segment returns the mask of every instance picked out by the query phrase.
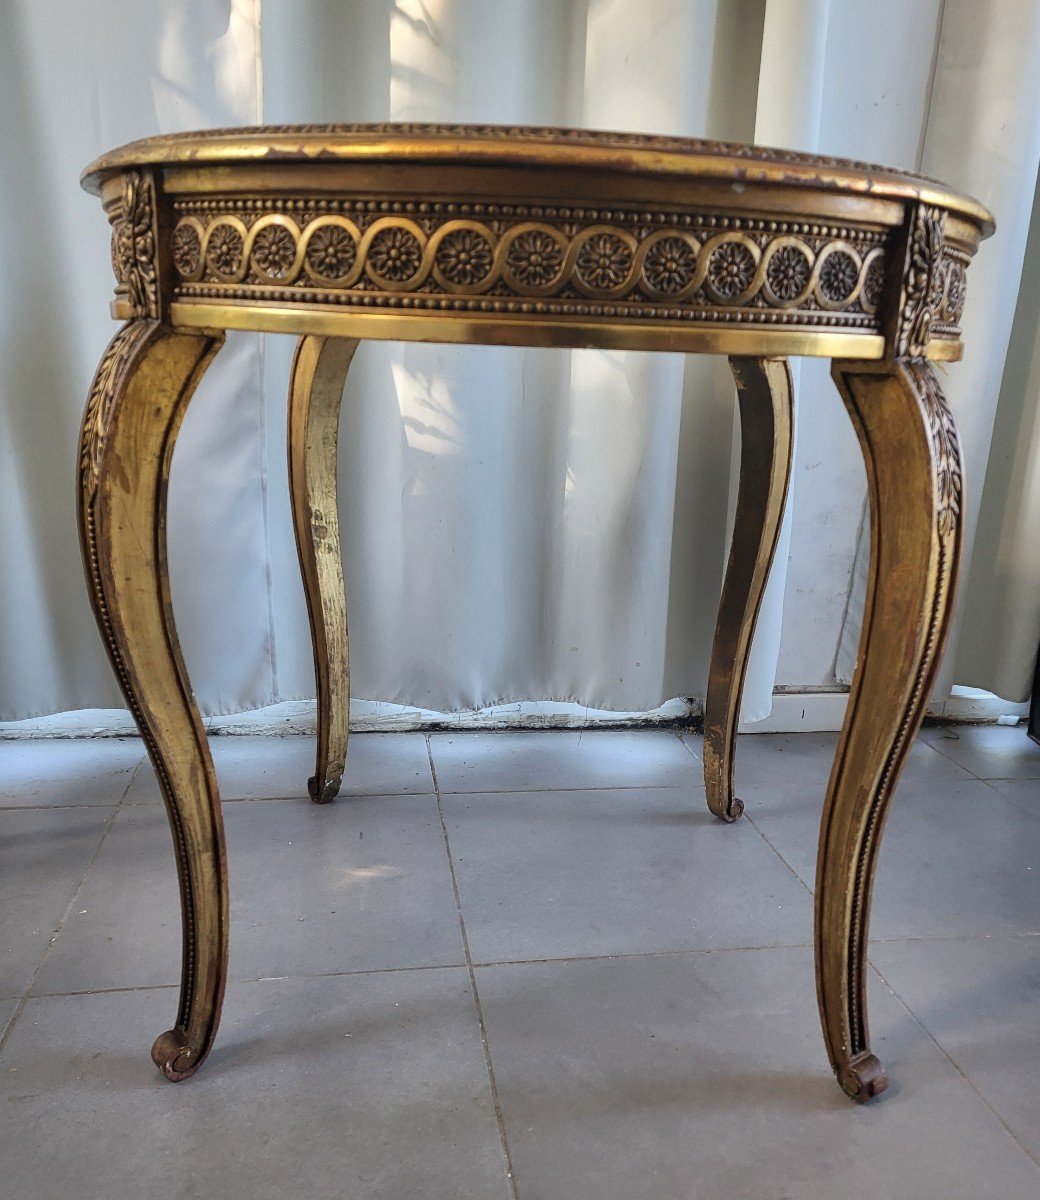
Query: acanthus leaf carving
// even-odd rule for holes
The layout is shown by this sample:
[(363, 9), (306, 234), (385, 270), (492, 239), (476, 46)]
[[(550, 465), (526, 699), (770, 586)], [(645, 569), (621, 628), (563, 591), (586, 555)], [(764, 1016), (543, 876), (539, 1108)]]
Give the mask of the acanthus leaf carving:
[(127, 171), (123, 177), (122, 197), (114, 206), (114, 224), (112, 236), (112, 261), (119, 291), (124, 291), (133, 315), (156, 319), (159, 315), (158, 272), (156, 262), (157, 243), (155, 190), (152, 174), (140, 171)]
[(89, 505), (95, 493), (119, 378), (126, 364), (134, 352), (145, 331), (152, 327), (148, 321), (132, 320), (123, 325), (112, 339), (103, 356), (93, 379), (85, 407), (80, 442), (80, 486), (84, 501)]
[(953, 413), (933, 371), (925, 370), (920, 373), (920, 396), (927, 416), (934, 454), (938, 497), (938, 512), (937, 525), (940, 536), (945, 539), (952, 536), (960, 520), (962, 505), (963, 483), (959, 437)]
[(896, 337), (896, 353), (898, 357), (919, 357), (925, 354), (931, 335), (931, 327), (942, 297), (937, 291), (944, 239), (946, 216), (945, 210), (919, 204), (914, 210), (907, 249)]

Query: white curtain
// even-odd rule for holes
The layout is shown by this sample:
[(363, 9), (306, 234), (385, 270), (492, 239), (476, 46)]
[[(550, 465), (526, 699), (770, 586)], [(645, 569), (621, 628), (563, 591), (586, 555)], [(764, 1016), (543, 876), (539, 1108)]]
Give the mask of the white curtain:
[(1040, 630), (1040, 188), (1035, 195), (1019, 295), (1003, 381), (994, 420), (992, 442), (963, 611), (964, 617), (955, 663), (956, 679), (1015, 701), (1027, 700), (1032, 687)]
[[(927, 122), (922, 131), (920, 170), (975, 195), (997, 215), (998, 232), (971, 266), (970, 287), (975, 295), (962, 323), (967, 350), (964, 361), (952, 367), (942, 380), (958, 421), (965, 458), (966, 494), (962, 602), (956, 611), (951, 644), (938, 682), (940, 697), (955, 683), (983, 687), (1012, 702), (1028, 699), (1040, 639), (1040, 598), (1036, 548), (1040, 521), (1040, 487), (1027, 476), (1037, 470), (1037, 436), (1029, 445), (1028, 430), (1040, 417), (1040, 396), (1035, 376), (1031, 388), (1023, 363), (1038, 335), (1035, 281), (1023, 267), (1040, 155), (1040, 97), (1036, 69), (1040, 48), (1040, 4), (1008, 0), (987, 0), (986, 4), (947, 0), (939, 29)], [(839, 679), (850, 679), (863, 596), (867, 549), (863, 533), (839, 661)], [(1015, 354), (1008, 358), (1012, 325), (1019, 333)], [(985, 484), (985, 523), (978, 524)], [(1014, 472), (1007, 460), (1017, 454)]]
[[(78, 170), (99, 152), (136, 137), (178, 129), (265, 122), (433, 120), (583, 125), (759, 141), (931, 170), (995, 205), (1000, 230), (970, 272), (967, 364), (969, 391), (958, 394), (978, 503), (1012, 322), (1036, 161), (1037, 86), (1023, 66), (1038, 47), (1034, 0), (829, 0), (166, 0), (164, 4), (111, 0), (0, 0), (0, 202), (8, 231), (0, 256), (0, 720), (120, 703), (87, 607), (75, 535), (73, 469), (79, 409), (93, 368), (110, 333), (106, 223), (96, 200), (78, 191)], [(341, 444), (341, 491), (355, 696), (451, 712), (517, 699), (554, 699), (625, 711), (652, 709), (674, 695), (702, 696), (733, 493), (734, 397), (727, 365), (719, 358), (368, 343), (358, 353), (345, 393)], [(202, 383), (180, 437), (169, 498), (174, 604), (189, 670), (204, 711), (221, 714), (314, 695), (307, 628), (292, 539), (284, 462), (284, 408), (291, 340), (233, 335)], [(848, 602), (864, 486), (856, 441), (822, 362), (801, 364), (794, 494), (755, 646), (744, 715), (765, 716), (775, 686), (811, 690), (837, 687), (835, 660)], [(1000, 112), (1009, 132), (996, 145)]]

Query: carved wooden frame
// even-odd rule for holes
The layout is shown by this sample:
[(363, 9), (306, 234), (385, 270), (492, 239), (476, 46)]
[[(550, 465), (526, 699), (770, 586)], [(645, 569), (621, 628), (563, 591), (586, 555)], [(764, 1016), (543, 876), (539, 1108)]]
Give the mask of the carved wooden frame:
[(80, 530), (92, 602), (113, 665), (159, 777), (174, 837), (185, 927), (182, 990), (176, 1024), (156, 1041), (152, 1057), (171, 1080), (197, 1071), (213, 1042), (227, 973), (228, 894), (219, 799), (203, 728), (177, 646), (165, 560), (165, 489), (176, 435), (191, 392), (229, 328), (300, 334), (289, 398), (289, 460), (294, 522), (311, 623), (319, 701), (318, 761), (308, 789), (318, 802), (334, 798), (344, 769), (349, 718), (349, 673), (335, 469), (339, 402), (347, 369), (360, 338), (677, 350), (730, 355), (741, 401), (742, 457), (736, 523), (716, 633), (706, 707), (704, 773), (709, 808), (727, 821), (744, 811), (733, 793), (733, 739), (753, 629), (778, 535), (790, 469), (793, 420), (787, 355), (827, 356), (865, 453), (872, 516), (871, 573), (859, 659), (825, 804), (815, 893), (817, 985), (825, 1040), (837, 1079), (860, 1101), (884, 1089), (886, 1076), (868, 1041), (865, 988), (866, 941), (872, 884), (881, 830), (906, 753), (920, 723), (945, 639), (960, 550), (963, 480), (957, 429), (930, 362), (959, 358), (967, 263), (994, 223), (983, 207), (935, 182), (864, 164), (728, 144), (585, 131), (455, 126), (291, 126), (175, 135), (132, 144), (101, 159), (85, 172), (85, 186), (100, 194), (112, 225), (113, 315), (126, 321), (102, 359), (86, 403), (79, 461)]

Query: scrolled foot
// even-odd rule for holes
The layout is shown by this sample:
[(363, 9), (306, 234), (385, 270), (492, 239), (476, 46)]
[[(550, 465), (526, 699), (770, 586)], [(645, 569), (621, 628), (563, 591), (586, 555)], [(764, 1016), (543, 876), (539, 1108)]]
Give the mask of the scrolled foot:
[(154, 1042), (151, 1053), (153, 1061), (167, 1079), (176, 1082), (186, 1079), (195, 1073), (201, 1065), (205, 1056), (199, 1054), (188, 1043), (183, 1030), (173, 1029), (163, 1033)]
[(733, 797), (730, 802), (728, 808), (715, 813), (721, 820), (727, 823), (734, 823), (741, 818), (744, 812), (744, 802), (737, 797)]
[(848, 1096), (859, 1103), (864, 1103), (884, 1091), (888, 1085), (888, 1077), (879, 1059), (873, 1053), (865, 1053), (854, 1058), (842, 1069), (837, 1072), (838, 1082)]
[(730, 752), (726, 763), (716, 750), (715, 739), (706, 734), (704, 744), (704, 771), (707, 805), (711, 813), (725, 823), (734, 823), (744, 814), (744, 802), (732, 794), (732, 753)]
[(326, 804), (335, 799), (339, 792), (342, 780), (341, 774), (330, 774), (320, 786), (317, 777), (311, 776), (308, 781), (308, 791), (314, 803), (319, 804)]

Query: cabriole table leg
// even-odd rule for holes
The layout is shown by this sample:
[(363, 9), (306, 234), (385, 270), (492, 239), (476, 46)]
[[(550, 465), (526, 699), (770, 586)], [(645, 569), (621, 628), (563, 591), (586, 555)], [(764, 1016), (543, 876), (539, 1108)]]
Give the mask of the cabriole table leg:
[(708, 808), (727, 823), (739, 819), (745, 806), (733, 793), (734, 752), (741, 697), (756, 622), (779, 535), (789, 483), (793, 445), (792, 385), (787, 359), (735, 358), (729, 359), (737, 385), (740, 411), (741, 453), (738, 494), (731, 546), (713, 643), (705, 708), (703, 754), (704, 776)]
[(337, 453), (340, 406), (347, 372), (359, 342), (349, 339), (306, 335), (299, 340), (293, 361), (288, 408), (288, 449), (290, 490), (295, 534), (310, 623), (317, 690), (318, 727), (315, 775), (307, 782), (310, 795), (317, 804), (332, 801), (339, 790), (345, 766), (348, 739), (350, 682), (346, 603), (338, 519)]
[(845, 721), (830, 778), (821, 827), (815, 903), (815, 937), (818, 996), (827, 1050), (839, 1082), (848, 1095), (862, 1102), (888, 1085), (883, 1066), (871, 1051), (866, 1008), (867, 937), (872, 884), (883, 825), (896, 783), (929, 698), (944, 642), (960, 554), (962, 479), (960, 446), (953, 417), (930, 364), (909, 359), (886, 366), (836, 361), (832, 372), (856, 428), (866, 464), (871, 516), (871, 564), (859, 654)]
[(182, 906), (183, 952), (181, 993), (176, 1025), (156, 1039), (151, 1056), (166, 1076), (175, 1081), (193, 1074), (208, 1055), (216, 1033), (225, 983), (229, 924), (226, 856), (217, 785), (205, 734), (180, 653), (171, 607), (166, 554), (166, 493), (176, 436), (191, 394), (224, 337), (219, 333), (182, 333), (150, 320), (133, 320), (121, 328), (104, 354), (88, 396), (81, 435), (79, 473), (79, 521), (84, 560), (94, 612), (121, 689), (141, 731), (160, 784), (174, 840)]

